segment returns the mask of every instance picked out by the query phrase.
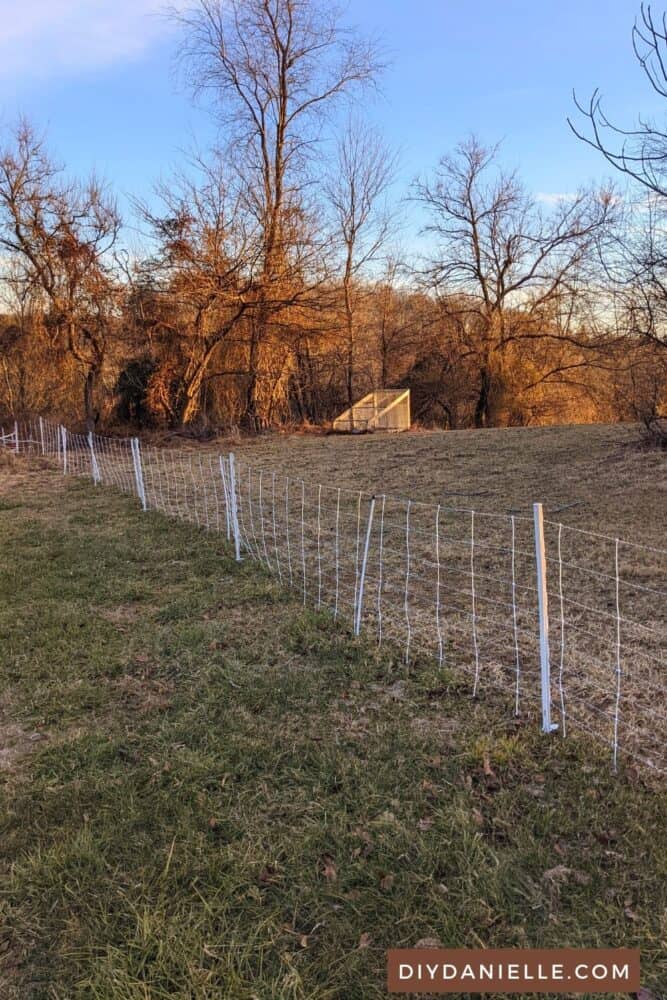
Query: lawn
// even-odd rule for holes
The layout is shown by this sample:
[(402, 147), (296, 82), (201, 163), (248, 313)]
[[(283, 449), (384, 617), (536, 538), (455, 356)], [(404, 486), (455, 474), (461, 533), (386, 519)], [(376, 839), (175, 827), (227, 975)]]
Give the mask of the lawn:
[[(384, 996), (385, 950), (430, 940), (449, 946), (640, 946), (644, 984), (656, 992), (667, 982), (667, 802), (648, 774), (632, 769), (614, 778), (606, 755), (585, 741), (544, 738), (532, 721), (513, 720), (495, 709), (493, 699), (471, 702), (468, 686), (427, 659), (405, 667), (401, 655), (352, 638), (326, 616), (305, 611), (253, 563), (235, 564), (222, 538), (138, 509), (137, 501), (38, 469), (39, 462), (18, 459), (0, 468), (0, 687), (0, 872), (0, 996), (9, 1000), (157, 1000), (161, 998), (357, 1000)], [(349, 442), (354, 463), (365, 446), (367, 476), (405, 483), (405, 437), (390, 445), (383, 439)], [(633, 526), (660, 493), (655, 474), (640, 478), (623, 428), (612, 450), (636, 487)], [(352, 475), (340, 440), (305, 439), (300, 461), (330, 474)], [(586, 490), (586, 506), (606, 468), (589, 445), (590, 482), (569, 476), (556, 499)], [(471, 448), (469, 435), (423, 435), (421, 447)], [(264, 461), (287, 455), (283, 442), (239, 449)], [(446, 465), (452, 489), (474, 489), (472, 470)], [(500, 486), (505, 506), (522, 501), (519, 471), (516, 495)], [(659, 533), (660, 513), (645, 524), (648, 540)], [(622, 510), (618, 497), (602, 495), (609, 512)]]

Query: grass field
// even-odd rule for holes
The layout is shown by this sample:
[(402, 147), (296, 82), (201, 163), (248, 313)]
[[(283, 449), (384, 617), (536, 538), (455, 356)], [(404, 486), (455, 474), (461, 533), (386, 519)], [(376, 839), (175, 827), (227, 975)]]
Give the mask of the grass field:
[[(2, 642), (0, 724), (0, 997), (11, 999), (298, 998), (356, 1000), (384, 996), (384, 950), (429, 940), (452, 946), (640, 946), (645, 987), (659, 992), (667, 981), (667, 804), (664, 796), (640, 770), (614, 778), (604, 757), (586, 741), (545, 739), (530, 725), (500, 716), (492, 701), (471, 703), (469, 689), (429, 660), (412, 664), (344, 635), (326, 616), (307, 613), (252, 564), (234, 565), (221, 538), (137, 509), (135, 500), (38, 470), (39, 461), (10, 460), (0, 470), (0, 634)], [(632, 428), (569, 430), (342, 439), (265, 440), (237, 448), (253, 461), (388, 489), (437, 500), (443, 491), (490, 492), (476, 500), (507, 510), (537, 497), (554, 506), (584, 500), (561, 516), (588, 526), (611, 521), (651, 542), (664, 533), (664, 459), (634, 450)]]
[(667, 457), (658, 451), (643, 451), (638, 446), (639, 431), (635, 425), (583, 425), (575, 426), (448, 432), (436, 431), (394, 435), (327, 436), (289, 435), (245, 440), (232, 447), (254, 465), (280, 469), (288, 474), (343, 487), (364, 488), (371, 492), (394, 494), (414, 500), (447, 503), (493, 512), (530, 514), (533, 501), (544, 502), (547, 514), (558, 512), (558, 519), (566, 523), (663, 546), (667, 527)]

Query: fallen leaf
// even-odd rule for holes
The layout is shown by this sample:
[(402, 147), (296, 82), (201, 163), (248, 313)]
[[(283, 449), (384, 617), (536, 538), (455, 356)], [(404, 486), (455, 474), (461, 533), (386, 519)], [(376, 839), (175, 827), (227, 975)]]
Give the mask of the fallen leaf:
[(418, 829), (423, 832), (428, 831), (433, 826), (433, 821), (432, 817), (423, 817), (418, 821), (417, 826)]
[(358, 949), (361, 950), (365, 949), (369, 947), (372, 939), (370, 933), (365, 932), (360, 935), (358, 946)]
[(380, 878), (380, 888), (384, 890), (390, 889), (393, 885), (396, 877), (392, 874), (387, 874)]
[(630, 906), (625, 906), (624, 913), (627, 919), (637, 922), (639, 919), (638, 915), (632, 910)]
[(441, 948), (441, 943), (439, 939), (431, 937), (428, 937), (418, 940), (414, 946), (416, 948)]
[(259, 878), (259, 882), (264, 885), (269, 884), (275, 881), (276, 870), (274, 866), (270, 865), (266, 865), (260, 873)]
[(564, 882), (573, 873), (572, 869), (564, 865), (559, 865), (544, 872), (542, 878), (547, 881), (558, 882)]
[(480, 810), (476, 808), (473, 808), (472, 813), (473, 819), (475, 823), (479, 827), (484, 827), (485, 823), (484, 817)]
[(596, 839), (601, 843), (605, 845), (609, 844), (614, 843), (618, 840), (618, 832), (614, 829), (609, 829), (611, 830), (601, 832), (596, 835)]
[(332, 882), (337, 880), (337, 869), (333, 858), (327, 854), (322, 857), (323, 868), (322, 871), (323, 876), (326, 880)]

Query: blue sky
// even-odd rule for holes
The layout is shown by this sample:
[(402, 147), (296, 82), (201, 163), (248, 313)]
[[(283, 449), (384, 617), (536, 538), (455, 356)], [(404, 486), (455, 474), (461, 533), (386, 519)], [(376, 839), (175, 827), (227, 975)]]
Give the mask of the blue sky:
[[(628, 123), (638, 111), (659, 113), (660, 109), (632, 56), (630, 34), (638, 6), (631, 0), (403, 0), (350, 0), (347, 19), (369, 33), (379, 34), (390, 59), (379, 96), (366, 110), (400, 153), (400, 170), (395, 191), (404, 191), (413, 177), (431, 170), (439, 156), (472, 131), (489, 144), (503, 139), (502, 156), (507, 166), (517, 166), (530, 189), (541, 196), (569, 192), (591, 180), (604, 178), (609, 172), (600, 157), (573, 138), (566, 123), (573, 86), (583, 97), (600, 85), (610, 114)], [(5, 126), (23, 112), (48, 133), (51, 147), (73, 172), (86, 174), (92, 167), (112, 182), (124, 203), (126, 194), (148, 195), (155, 180), (169, 171), (193, 140), (204, 146), (213, 137), (209, 120), (178, 87), (173, 70), (174, 35), (159, 0), (21, 0), (0, 0), (0, 125)]]

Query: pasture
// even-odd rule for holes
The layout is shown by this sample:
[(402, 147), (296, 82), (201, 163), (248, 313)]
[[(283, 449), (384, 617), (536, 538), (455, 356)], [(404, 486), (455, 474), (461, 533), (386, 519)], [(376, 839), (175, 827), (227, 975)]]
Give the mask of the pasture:
[(481, 511), (530, 514), (532, 502), (544, 501), (547, 513), (558, 513), (558, 518), (573, 526), (615, 534), (664, 547), (667, 524), (667, 459), (657, 450), (643, 451), (637, 447), (638, 426), (618, 424), (451, 431), (418, 431), (403, 435), (378, 434), (353, 436), (275, 435), (219, 444), (226, 449), (233, 448), (253, 465), (277, 468), (293, 476), (302, 476), (311, 481), (437, 503), (476, 508)]
[[(352, 636), (326, 613), (314, 613), (250, 560), (236, 565), (225, 538), (139, 508), (135, 499), (55, 474), (42, 459), (1, 456), (0, 479), (1, 789), (0, 995), (9, 999), (272, 998), (363, 1000), (384, 996), (385, 949), (433, 940), (451, 946), (640, 946), (645, 987), (657, 991), (665, 981), (666, 907), (665, 798), (651, 774), (633, 766), (614, 777), (606, 752), (575, 734), (566, 741), (542, 737), (533, 721), (508, 717), (491, 698), (472, 702), (468, 681), (426, 656), (405, 663), (401, 650)], [(237, 453), (252, 464), (343, 486), (443, 502), (453, 498), (486, 510), (522, 510), (538, 499), (569, 523), (664, 545), (665, 459), (636, 449), (635, 428), (568, 428), (355, 438), (275, 437), (233, 444)]]

